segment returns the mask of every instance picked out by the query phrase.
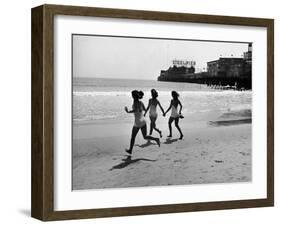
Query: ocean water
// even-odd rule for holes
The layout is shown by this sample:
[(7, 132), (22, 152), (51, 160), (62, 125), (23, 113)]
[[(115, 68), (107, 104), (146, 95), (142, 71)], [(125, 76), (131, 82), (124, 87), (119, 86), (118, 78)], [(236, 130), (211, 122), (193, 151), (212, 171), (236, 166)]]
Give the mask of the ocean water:
[[(184, 83), (164, 82), (145, 80), (113, 79), (89, 78), (73, 78), (73, 123), (98, 122), (128, 122), (132, 121), (132, 114), (127, 114), (124, 110), (124, 106), (131, 108), (133, 101), (131, 97), (131, 91), (135, 89), (144, 91), (143, 102), (147, 107), (148, 99), (151, 98), (150, 91), (153, 88), (157, 90), (159, 95), (158, 99), (165, 110), (169, 107), (171, 96), (171, 91), (176, 90), (180, 95), (180, 100), (183, 106), (183, 114), (186, 121), (206, 121), (215, 119), (225, 112), (242, 112), (251, 109), (252, 95), (252, 91), (235, 91), (231, 90), (225, 91), (213, 89), (204, 85), (189, 83)], [(157, 114), (162, 115), (159, 108)]]

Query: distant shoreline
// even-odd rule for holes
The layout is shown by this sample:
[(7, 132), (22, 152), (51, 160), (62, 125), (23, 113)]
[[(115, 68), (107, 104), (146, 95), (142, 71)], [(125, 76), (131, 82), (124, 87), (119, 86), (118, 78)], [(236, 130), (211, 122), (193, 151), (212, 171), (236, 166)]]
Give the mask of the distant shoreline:
[[(156, 79), (140, 79), (128, 78), (124, 78), (108, 77), (109, 78), (105, 77), (79, 77), (81, 76), (74, 77), (74, 76), (71, 78), (76, 79), (91, 79), (95, 80), (93, 79), (108, 80), (127, 80), (142, 81), (158, 81), (156, 77)], [(140, 77), (142, 77), (141, 75)]]

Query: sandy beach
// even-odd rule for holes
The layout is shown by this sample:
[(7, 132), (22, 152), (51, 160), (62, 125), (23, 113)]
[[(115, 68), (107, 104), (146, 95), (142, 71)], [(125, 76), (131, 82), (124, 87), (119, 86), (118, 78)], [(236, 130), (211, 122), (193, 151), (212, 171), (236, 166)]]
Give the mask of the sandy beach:
[[(184, 140), (178, 140), (179, 135), (174, 127), (173, 138), (169, 139), (166, 138), (168, 130), (166, 122), (169, 118), (164, 118), (157, 126), (164, 131), (160, 149), (154, 142), (149, 143), (144, 140), (140, 132), (137, 136), (135, 146), (131, 157), (126, 154), (125, 149), (129, 146), (132, 123), (86, 123), (74, 124), (73, 133), (73, 163), (72, 167), (73, 171), (73, 190), (111, 188), (154, 186), (189, 184), (245, 182), (251, 181), (251, 119), (249, 116), (250, 112), (243, 112), (238, 114), (234, 113), (226, 113), (212, 121), (203, 121), (191, 122), (184, 119), (179, 122), (184, 135)], [(159, 135), (154, 132), (155, 136)]]

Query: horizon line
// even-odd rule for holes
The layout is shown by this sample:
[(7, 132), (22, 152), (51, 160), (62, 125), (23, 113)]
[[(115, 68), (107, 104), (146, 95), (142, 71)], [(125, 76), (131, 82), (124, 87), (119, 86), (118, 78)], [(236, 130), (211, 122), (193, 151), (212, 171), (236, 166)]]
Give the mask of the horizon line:
[(82, 76), (76, 77), (78, 76), (72, 76), (72, 78), (87, 78), (94, 79), (92, 78), (97, 79), (122, 79), (120, 80), (125, 79), (123, 80), (127, 79), (136, 80), (140, 80), (155, 81), (159, 81), (156, 79), (146, 79), (132, 78), (121, 78), (107, 77), (106, 78), (102, 77), (92, 77)]

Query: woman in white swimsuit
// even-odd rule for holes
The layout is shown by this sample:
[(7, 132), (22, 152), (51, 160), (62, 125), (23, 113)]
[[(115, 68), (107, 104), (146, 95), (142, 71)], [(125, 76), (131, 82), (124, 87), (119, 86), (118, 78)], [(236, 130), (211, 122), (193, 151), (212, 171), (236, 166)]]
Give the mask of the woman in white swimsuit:
[(131, 139), (130, 144), (130, 148), (125, 151), (131, 155), (135, 141), (136, 136), (140, 128), (144, 139), (147, 140), (154, 140), (158, 145), (160, 148), (160, 142), (159, 138), (155, 138), (147, 135), (147, 131), (146, 122), (144, 117), (143, 112), (144, 111), (146, 110), (144, 104), (139, 100), (143, 98), (144, 93), (141, 91), (133, 90), (132, 93), (132, 97), (134, 101), (132, 106), (132, 110), (129, 111), (127, 107), (125, 107), (125, 111), (128, 113), (134, 113), (134, 116), (135, 120), (134, 125), (132, 129)]
[[(178, 139), (183, 139), (183, 135), (178, 123), (179, 123), (179, 118), (183, 118), (183, 116), (181, 114), (182, 109), (182, 105), (178, 98), (179, 96), (179, 95), (176, 91), (172, 91), (171, 94), (173, 99), (172, 99), (169, 107), (165, 113), (164, 112), (164, 116), (165, 116), (167, 112), (171, 109), (171, 115), (168, 122), (169, 127), (169, 131), (170, 133), (168, 137), (172, 137), (172, 126), (171, 126), (173, 121), (175, 121), (175, 126), (178, 130), (180, 134), (180, 138)], [(179, 113), (178, 110), (178, 106), (180, 106)]]
[(150, 135), (152, 135), (153, 129), (157, 131), (159, 134), (161, 138), (162, 136), (162, 131), (157, 128), (156, 127), (156, 122), (158, 114), (157, 113), (157, 106), (159, 105), (160, 108), (164, 116), (164, 110), (161, 105), (157, 98), (158, 97), (158, 93), (154, 88), (153, 90), (152, 88), (151, 93), (152, 98), (150, 99), (149, 100), (148, 106), (145, 112), (144, 117), (149, 109), (150, 111), (149, 110), (150, 124)]

